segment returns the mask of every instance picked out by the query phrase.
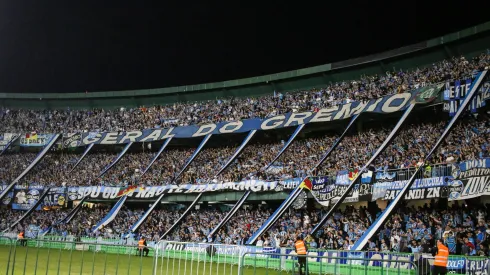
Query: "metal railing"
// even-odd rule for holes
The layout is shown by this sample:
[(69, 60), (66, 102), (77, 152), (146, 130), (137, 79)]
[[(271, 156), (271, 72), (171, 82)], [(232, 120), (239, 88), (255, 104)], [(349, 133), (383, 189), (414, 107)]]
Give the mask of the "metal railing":
[[(288, 274), (298, 272), (298, 258), (293, 248), (281, 248), (246, 246), (206, 243), (194, 243), (162, 241), (144, 251), (133, 245), (45, 239), (26, 239), (25, 242), (4, 236), (0, 238), (0, 274), (131, 274), (178, 275), (195, 274), (199, 275)], [(310, 250), (306, 261), (309, 274), (333, 274), (350, 275), (365, 274), (369, 275), (382, 274), (410, 275), (414, 274), (430, 274), (433, 263), (433, 257), (427, 254), (342, 251)], [(486, 257), (469, 257), (457, 255), (450, 255), (447, 266), (448, 272), (454, 274), (489, 274), (490, 259)], [(145, 257), (146, 251), (149, 257)]]
[[(450, 176), (451, 176), (452, 170), (452, 165), (448, 164), (433, 164), (429, 166), (431, 167), (430, 172), (429, 172), (424, 171), (423, 173), (425, 178), (435, 177)], [(415, 172), (417, 168), (413, 167), (409, 167), (411, 168), (405, 168), (388, 170), (385, 172), (390, 173), (395, 173), (396, 175), (394, 180), (397, 181), (408, 180), (412, 177)]]
[(227, 275), (238, 274), (240, 256), (246, 248), (245, 246), (206, 243), (193, 243), (166, 241), (161, 241), (156, 245), (155, 250), (154, 268), (153, 275), (160, 274), (179, 274), (186, 275), (184, 274), (212, 275), (216, 274), (223, 275)]
[[(247, 274), (261, 274), (260, 268), (273, 269), (280, 271), (292, 272), (292, 274), (315, 274), (356, 275), (383, 274), (387, 275), (394, 274), (398, 275), (403, 274), (419, 274), (417, 270), (417, 266), (415, 262), (408, 260), (377, 259), (376, 261), (361, 257), (342, 257), (320, 256), (310, 253), (307, 255), (301, 256), (277, 253), (251, 252), (245, 252), (240, 259), (240, 265), (239, 275)], [(374, 265), (374, 261), (380, 263), (379, 265)], [(303, 264), (301, 263), (303, 258)]]

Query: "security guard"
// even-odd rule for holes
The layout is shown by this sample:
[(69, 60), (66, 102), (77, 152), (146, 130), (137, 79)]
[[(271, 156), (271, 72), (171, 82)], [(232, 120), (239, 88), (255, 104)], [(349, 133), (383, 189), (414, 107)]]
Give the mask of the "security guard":
[(25, 246), (27, 245), (27, 241), (24, 236), (24, 232), (22, 231), (18, 234), (17, 239), (19, 242), (21, 246)]
[(147, 243), (144, 237), (142, 236), (140, 240), (138, 242), (139, 256), (141, 256), (143, 252), (144, 254), (144, 256), (148, 256), (149, 250), (147, 247)]
[(437, 240), (437, 249), (432, 253), (435, 257), (433, 269), (433, 275), (443, 275), (447, 274), (447, 265), (448, 261), (449, 251), (448, 247), (443, 244), (442, 240), (438, 239), (440, 240)]
[(307, 252), (307, 247), (301, 235), (298, 235), (297, 239), (295, 243), (295, 250), (298, 256), (299, 274), (302, 275), (302, 269), (304, 266), (305, 270), (305, 273), (308, 274), (307, 257), (306, 258)]

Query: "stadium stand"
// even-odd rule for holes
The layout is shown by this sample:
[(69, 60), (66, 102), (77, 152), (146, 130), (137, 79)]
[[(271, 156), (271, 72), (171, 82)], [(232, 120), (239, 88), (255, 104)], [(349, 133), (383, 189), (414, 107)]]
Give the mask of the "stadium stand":
[[(44, 186), (155, 186), (175, 184), (199, 184), (256, 180), (274, 181), (309, 176), (335, 176), (338, 171), (361, 168), (385, 139), (396, 121), (372, 119), (366, 121), (365, 128), (350, 132), (331, 156), (316, 170), (311, 169), (339, 136), (339, 130), (325, 127), (309, 131), (295, 140), (275, 162), (270, 163), (280, 151), (290, 133), (285, 130), (280, 134), (254, 139), (223, 173), (216, 177), (217, 172), (235, 151), (239, 143), (219, 141), (201, 151), (185, 171), (181, 171), (197, 147), (194, 143), (172, 143), (147, 172), (143, 174), (151, 159), (156, 157), (157, 143), (150, 143), (130, 149), (113, 167), (103, 174), (104, 168), (114, 162), (123, 148), (112, 146), (97, 146), (79, 163), (75, 172), (70, 171), (82, 154), (81, 149), (52, 151), (20, 181), (20, 185), (38, 184)], [(124, 131), (192, 125), (256, 118), (264, 118), (291, 112), (311, 111), (356, 101), (365, 101), (387, 95), (401, 93), (436, 83), (472, 77), (490, 65), (490, 54), (487, 52), (469, 60), (464, 57), (456, 57), (436, 63), (429, 67), (409, 71), (397, 70), (381, 75), (363, 76), (355, 80), (343, 81), (318, 89), (290, 92), (275, 92), (270, 96), (241, 98), (220, 98), (213, 101), (187, 102), (170, 105), (110, 110), (48, 110), (42, 111), (6, 108), (0, 109), (0, 133), (60, 132), (64, 133), (110, 131)], [(364, 249), (372, 251), (419, 252), (426, 246), (434, 246), (436, 240), (445, 239), (452, 254), (489, 256), (490, 217), (486, 205), (441, 205), (432, 200), (429, 204), (417, 207), (407, 205), (399, 206), (396, 212)], [(157, 241), (184, 212), (170, 205), (157, 208), (136, 232), (128, 232), (132, 225), (143, 217), (147, 207), (125, 205), (112, 222), (98, 230), (92, 231), (93, 226), (109, 213), (111, 208), (102, 202), (92, 207), (83, 207), (69, 224), (58, 223), (70, 210), (62, 208), (51, 208), (44, 211), (37, 211), (13, 228), (13, 232), (25, 231), (27, 236), (33, 238), (41, 234), (67, 236), (138, 240), (142, 236), (153, 242)], [(345, 205), (342, 210), (338, 210), (315, 235), (309, 234), (322, 215), (322, 211), (311, 207), (299, 210), (290, 208), (257, 242), (256, 246), (291, 247), (298, 235), (304, 235), (309, 248), (349, 250), (379, 215), (379, 209)], [(194, 210), (167, 236), (167, 240), (235, 244), (244, 244), (275, 210), (278, 205), (254, 203), (240, 210), (210, 239), (208, 235), (230, 209), (208, 206)], [(419, 111), (420, 116), (407, 123), (385, 152), (375, 160), (373, 171), (384, 172), (394, 169), (407, 169), (424, 165), (422, 161), (447, 124), (449, 116), (439, 107), (428, 107)], [(489, 109), (487, 105), (474, 114), (467, 114), (457, 124), (443, 145), (429, 164), (446, 165), (489, 157)], [(36, 156), (36, 150), (14, 148), (0, 156), (0, 183), (9, 184)], [(24, 212), (3, 207), (0, 213), (0, 230), (7, 230)], [(449, 175), (434, 168), (426, 177)]]

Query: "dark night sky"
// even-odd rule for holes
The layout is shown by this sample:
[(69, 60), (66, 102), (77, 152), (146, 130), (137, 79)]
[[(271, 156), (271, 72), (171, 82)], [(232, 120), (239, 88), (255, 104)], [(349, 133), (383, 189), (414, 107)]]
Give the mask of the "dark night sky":
[(0, 5), (0, 92), (73, 92), (154, 88), (226, 80), (278, 72), (337, 61), (403, 46), (490, 20), (490, 9), (478, 7), (479, 3), (466, 1), (444, 2), (452, 8), (431, 7), (421, 1), (393, 1), (377, 4), (373, 1), (262, 1), (267, 4), (248, 1), (226, 1), (226, 4), (207, 1), (184, 2), (160, 1), (158, 5), (134, 1), (93, 1), (65, 1), (58, 3), (32, 0), (28, 1), (3, 1)]

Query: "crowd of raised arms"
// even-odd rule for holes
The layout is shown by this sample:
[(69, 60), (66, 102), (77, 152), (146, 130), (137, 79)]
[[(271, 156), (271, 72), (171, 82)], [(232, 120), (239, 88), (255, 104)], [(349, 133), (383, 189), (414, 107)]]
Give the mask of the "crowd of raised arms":
[(345, 81), (329, 85), (321, 89), (283, 93), (279, 92), (274, 95), (252, 98), (226, 98), (209, 101), (178, 103), (172, 105), (110, 110), (95, 109), (91, 110), (72, 110), (40, 111), (0, 109), (0, 132), (15, 133), (36, 131), (41, 132), (59, 132), (67, 133), (87, 131), (124, 131), (163, 127), (179, 126), (226, 121), (232, 121), (250, 118), (264, 118), (289, 112), (314, 111), (320, 108), (328, 107), (351, 101), (363, 101), (387, 95), (408, 91), (428, 84), (467, 77), (473, 75), (476, 71), (480, 71), (490, 64), (490, 55), (486, 53), (469, 60), (463, 57), (444, 60), (429, 67), (410, 71), (392, 71), (382, 75), (363, 76), (359, 79), (351, 81)]
[[(420, 207), (407, 207), (403, 206), (396, 211), (381, 229), (366, 245), (365, 250), (384, 252), (421, 252), (426, 248), (434, 246), (436, 240), (444, 239), (452, 254), (489, 256), (490, 224), (490, 212), (486, 206), (481, 205), (472, 207), (455, 205), (448, 207), (439, 207), (437, 203), (433, 202)], [(143, 209), (132, 210), (124, 208), (109, 225), (92, 232), (93, 227), (106, 215), (110, 208), (84, 208), (67, 224), (51, 225), (56, 221), (62, 219), (69, 210), (38, 211), (12, 229), (13, 232), (25, 231), (27, 237), (35, 237), (40, 231), (63, 236), (90, 237), (100, 237), (108, 239), (118, 239), (126, 243), (128, 238), (136, 240), (143, 236), (152, 243), (157, 242), (184, 211), (156, 209), (135, 234), (128, 234), (130, 228), (144, 213)], [(349, 250), (374, 220), (379, 211), (370, 211), (365, 207), (357, 208), (348, 205), (345, 209), (336, 211), (320, 230), (314, 234), (309, 234), (322, 215), (320, 211), (290, 210), (277, 221), (254, 245), (268, 247), (291, 247), (299, 234), (304, 235), (308, 246), (315, 249), (340, 250)], [(210, 242), (228, 244), (245, 244), (248, 239), (267, 219), (273, 212), (271, 208), (261, 205), (239, 210), (228, 223), (219, 230), (212, 238), (207, 238), (210, 232), (227, 212), (214, 208), (196, 210), (187, 215), (181, 223), (166, 236), (166, 240), (194, 242)], [(0, 211), (0, 230), (4, 229), (23, 214), (19, 211)]]
[[(373, 129), (347, 136), (329, 158), (315, 171), (310, 171), (338, 136), (326, 135), (320, 138), (297, 139), (269, 169), (264, 169), (282, 148), (282, 142), (268, 143), (257, 143), (248, 145), (233, 163), (216, 178), (216, 173), (234, 153), (236, 147), (203, 148), (181, 177), (174, 179), (196, 148), (168, 148), (161, 155), (146, 174), (140, 176), (156, 153), (152, 152), (142, 152), (128, 153), (104, 175), (100, 176), (101, 171), (116, 157), (118, 153), (96, 152), (87, 154), (74, 171), (70, 172), (81, 154), (62, 152), (50, 152), (20, 183), (37, 183), (45, 185), (68, 186), (98, 185), (113, 186), (123, 186), (137, 184), (148, 186), (175, 183), (194, 183), (225, 182), (255, 179), (273, 180), (300, 177), (307, 175), (335, 175), (336, 171), (360, 167), (366, 162), (382, 143), (391, 130), (390, 124), (383, 128)], [(413, 167), (420, 165), (420, 161), (428, 152), (444, 129), (445, 121), (406, 125), (388, 147), (376, 160), (375, 165), (377, 170)], [(453, 163), (457, 161), (476, 159), (488, 157), (490, 120), (488, 114), (482, 113), (476, 118), (472, 115), (468, 115), (458, 123), (444, 143), (433, 157), (430, 163)], [(35, 153), (17, 153), (0, 155), (0, 182), (9, 183), (23, 171), (35, 157)]]

